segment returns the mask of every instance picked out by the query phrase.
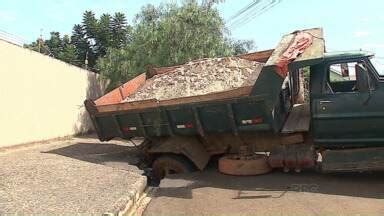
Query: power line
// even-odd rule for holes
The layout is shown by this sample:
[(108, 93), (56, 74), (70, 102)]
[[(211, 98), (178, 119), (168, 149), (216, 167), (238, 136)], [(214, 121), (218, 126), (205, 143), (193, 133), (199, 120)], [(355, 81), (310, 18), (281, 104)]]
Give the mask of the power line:
[(235, 14), (230, 17), (226, 22), (228, 23), (235, 19), (244, 13), (248, 10), (255, 6), (261, 2), (261, 0), (256, 0), (252, 2), (240, 10)]
[(231, 26), (240, 20), (245, 19), (243, 18), (249, 16), (250, 12), (254, 9), (259, 7), (259, 5), (263, 3), (263, 0), (257, 0), (252, 2), (243, 8), (230, 18), (226, 23), (227, 24), (230, 26)]
[(279, 3), (282, 1), (280, 0), (273, 0), (263, 5), (258, 5), (261, 7), (257, 7), (247, 13), (243, 18), (238, 20), (237, 22), (232, 24), (232, 29), (241, 27), (246, 24), (253, 20), (253, 19), (257, 17), (274, 7)]
[(271, 2), (264, 6), (259, 10), (255, 10), (254, 13), (250, 14), (252, 15), (248, 17), (238, 23), (235, 27), (236, 28), (240, 28), (242, 26), (247, 24), (254, 19), (259, 16), (263, 14), (271, 9), (281, 2), (281, 0), (272, 0)]
[[(281, 3), (282, 0), (272, 0), (268, 2), (263, 1), (259, 1), (257, 4), (253, 5), (253, 7), (249, 7), (248, 10), (243, 12), (244, 15), (235, 20), (230, 24), (230, 28), (233, 29), (238, 28), (248, 23), (254, 19), (255, 18), (266, 12), (277, 5), (277, 4)], [(265, 3), (265, 4), (262, 3), (266, 2)]]
[(28, 41), (19, 36), (9, 33), (1, 29), (0, 30), (0, 39), (10, 42), (16, 45), (23, 46), (23, 44), (28, 43)]

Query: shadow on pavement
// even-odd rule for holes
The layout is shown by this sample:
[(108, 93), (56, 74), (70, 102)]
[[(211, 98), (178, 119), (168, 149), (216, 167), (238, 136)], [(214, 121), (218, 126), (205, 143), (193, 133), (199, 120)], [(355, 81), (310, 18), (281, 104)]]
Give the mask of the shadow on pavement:
[[(358, 173), (323, 174), (310, 170), (300, 173), (283, 173), (279, 171), (275, 171), (269, 174), (257, 176), (235, 176), (223, 175), (216, 170), (217, 165), (213, 162), (206, 170), (187, 174), (172, 175), (162, 180), (157, 191), (152, 195), (155, 197), (172, 197), (186, 199), (192, 199), (192, 192), (194, 189), (205, 188), (224, 190), (234, 190), (236, 192), (232, 199), (278, 199), (285, 196), (287, 192), (302, 192), (359, 197), (380, 199), (384, 199), (384, 172)], [(143, 156), (136, 147), (116, 144), (112, 142), (102, 144), (95, 142), (96, 143), (79, 142), (75, 144), (45, 152), (46, 153), (56, 154), (80, 160), (137, 172), (138, 168), (142, 169), (146, 166), (143, 162)]]
[(277, 199), (282, 197), (288, 192), (305, 192), (323, 194), (382, 199), (384, 199), (384, 172), (370, 173), (354, 173), (324, 174), (315, 172), (310, 170), (302, 173), (284, 173), (277, 171), (268, 174), (257, 176), (235, 176), (223, 175), (211, 167), (207, 170), (190, 174), (186, 174), (170, 176), (162, 181), (159, 188), (153, 196), (156, 197), (173, 197), (185, 199), (193, 199), (192, 190), (202, 188), (209, 188), (213, 190), (232, 190), (237, 191), (232, 199)]
[(132, 146), (121, 145), (112, 143), (94, 143), (78, 142), (78, 143), (64, 147), (48, 151), (43, 153), (56, 154), (80, 160), (93, 163), (105, 165), (122, 169), (129, 170), (135, 170), (137, 165), (139, 167), (143, 165), (141, 164), (143, 155), (140, 152), (136, 147)]

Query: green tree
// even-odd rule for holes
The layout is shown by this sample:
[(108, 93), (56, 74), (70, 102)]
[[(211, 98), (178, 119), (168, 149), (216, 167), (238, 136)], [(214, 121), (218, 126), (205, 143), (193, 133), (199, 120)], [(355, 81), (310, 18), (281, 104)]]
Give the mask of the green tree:
[(116, 13), (112, 16), (108, 14), (103, 14), (98, 19), (92, 11), (84, 11), (81, 24), (73, 25), (72, 36), (61, 36), (59, 32), (52, 32), (48, 40), (39, 39), (25, 47), (59, 59), (69, 63), (101, 73), (103, 79), (108, 79), (112, 88), (144, 71), (149, 67), (157, 67), (181, 64), (194, 59), (242, 54), (252, 49), (254, 45), (252, 41), (235, 40), (231, 38), (223, 20), (214, 5), (224, 0), (186, 0), (181, 4), (163, 4), (159, 6), (148, 4), (136, 15), (133, 26), (128, 25), (125, 15), (121, 13)]
[(71, 43), (75, 48), (76, 61), (76, 65), (83, 67), (85, 64), (85, 60), (88, 52), (90, 48), (83, 29), (82, 25), (76, 24), (78, 25), (74, 25), (71, 38)]
[(84, 29), (85, 35), (88, 40), (93, 40), (97, 37), (99, 30), (98, 20), (95, 18), (95, 14), (91, 11), (85, 11), (83, 15), (83, 18), (82, 25)]
[(62, 49), (60, 53), (58, 53), (57, 58), (68, 63), (75, 65), (78, 63), (76, 55), (76, 47), (72, 44), (69, 36), (68, 35), (64, 35), (61, 41), (62, 45)]
[(125, 81), (137, 75), (137, 71), (131, 68), (137, 68), (136, 62), (130, 60), (134, 54), (128, 47), (123, 49), (118, 49), (114, 48), (108, 49), (106, 56), (98, 60), (98, 64), (102, 78), (108, 80), (109, 84), (106, 90), (110, 90), (117, 86), (121, 85), (123, 81)]
[(144, 72), (148, 66), (156, 66), (156, 67), (182, 64), (188, 61), (195, 59), (211, 57), (226, 56), (244, 53), (252, 49), (253, 45), (252, 41), (239, 41), (231, 40), (223, 20), (216, 9), (211, 5), (218, 1), (207, 1), (199, 5), (195, 0), (186, 1), (181, 5), (173, 4), (161, 5), (157, 7), (150, 4), (143, 7), (140, 13), (136, 16), (134, 25), (130, 34), (130, 40), (128, 44), (121, 49), (109, 49), (106, 55), (98, 60), (97, 66), (103, 78), (110, 80), (111, 88), (115, 87), (124, 81), (133, 77), (139, 73)]
[(231, 41), (231, 46), (233, 50), (233, 55), (237, 55), (242, 54), (249, 52), (249, 51), (254, 49), (254, 41), (252, 40), (233, 40), (235, 41)]
[(62, 44), (62, 40), (59, 32), (51, 32), (50, 34), (50, 38), (44, 42), (44, 45), (48, 47), (47, 48), (52, 56), (55, 57), (56, 57), (62, 52), (63, 48)]
[(44, 48), (42, 46), (44, 42), (45, 41), (43, 41), (39, 38), (37, 39), (35, 39), (37, 40), (29, 44), (24, 44), (24, 47), (34, 51), (42, 53), (47, 55), (50, 53), (46, 52), (45, 52)]
[(82, 24), (83, 35), (85, 38), (87, 42), (87, 49), (82, 51), (85, 51), (85, 57), (84, 61), (87, 60), (87, 67), (91, 69), (94, 69), (94, 67), (96, 60), (99, 56), (99, 51), (103, 48), (100, 48), (101, 44), (100, 45), (100, 41), (97, 40), (100, 32), (98, 20), (95, 18), (95, 14), (91, 11), (85, 11), (83, 15), (83, 19)]
[(43, 41), (39, 39), (32, 43), (24, 46), (28, 48), (59, 59), (78, 66), (85, 67), (92, 70), (97, 71), (95, 67), (96, 61), (99, 57), (103, 57), (107, 52), (107, 48), (120, 48), (126, 45), (129, 37), (128, 33), (130, 28), (127, 23), (126, 16), (122, 13), (116, 13), (112, 16), (108, 14), (102, 14), (98, 20), (92, 11), (85, 11), (83, 14), (83, 18), (81, 24), (74, 25), (71, 37), (65, 38), (66, 37), (61, 38), (59, 32), (51, 32), (50, 39)]
[(26, 47), (33, 50), (50, 56), (74, 65), (79, 65), (79, 62), (76, 53), (76, 46), (72, 43), (71, 38), (67, 35), (63, 35), (65, 36), (61, 37), (59, 32), (52, 32), (50, 33), (50, 37), (49, 39), (44, 41), (40, 39), (36, 40), (37, 41), (25, 46)]
[(112, 21), (111, 23), (112, 17), (108, 14), (103, 14), (100, 18), (98, 22), (98, 30), (97, 35), (95, 39), (97, 47), (97, 52), (99, 56), (104, 56), (106, 53), (108, 47), (111, 47), (114, 36), (111, 30), (112, 30)]
[(203, 0), (202, 3), (202, 5), (208, 8), (210, 8), (214, 5), (225, 1), (223, 0)]
[(120, 12), (116, 13), (115, 14), (111, 22), (111, 28), (110, 32), (113, 34), (111, 47), (116, 48), (121, 48), (128, 43), (129, 33), (129, 26), (127, 25), (127, 21), (125, 15), (122, 13), (118, 13)]

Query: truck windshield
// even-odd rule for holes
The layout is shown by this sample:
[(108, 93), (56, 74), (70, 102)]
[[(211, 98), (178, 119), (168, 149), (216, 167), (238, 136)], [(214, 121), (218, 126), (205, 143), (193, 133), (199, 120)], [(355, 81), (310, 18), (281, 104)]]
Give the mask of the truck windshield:
[(384, 58), (380, 57), (375, 57), (375, 56), (370, 59), (370, 60), (373, 65), (375, 68), (379, 75), (379, 76), (384, 77)]

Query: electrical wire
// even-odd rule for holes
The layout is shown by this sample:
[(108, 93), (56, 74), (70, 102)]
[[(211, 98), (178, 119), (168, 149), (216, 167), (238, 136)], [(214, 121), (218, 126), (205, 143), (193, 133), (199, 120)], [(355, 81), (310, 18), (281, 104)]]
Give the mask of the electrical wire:
[[(266, 12), (277, 5), (277, 4), (281, 3), (282, 0), (272, 0), (268, 2), (262, 1), (255, 2), (258, 3), (251, 6), (253, 7), (249, 7), (247, 10), (247, 12), (243, 12), (244, 15), (235, 20), (231, 23), (230, 22), (229, 28), (233, 30), (234, 29), (239, 28), (253, 20), (255, 18)], [(263, 3), (265, 2), (266, 4)]]
[(258, 7), (251, 8), (253, 9), (248, 11), (248, 12), (245, 16), (238, 20), (239, 21), (243, 21), (250, 18), (251, 17), (255, 15), (255, 12), (261, 11), (262, 10), (267, 6), (271, 4), (275, 1), (277, 0), (267, 0), (262, 2), (258, 5), (256, 6)]
[(262, 1), (260, 0), (256, 0), (252, 2), (251, 3), (244, 7), (235, 14), (230, 17), (226, 22), (228, 23), (235, 19), (247, 11), (251, 8), (255, 6), (256, 5)]
[(239, 11), (242, 13), (240, 13), (238, 12), (239, 15), (230, 20), (230, 22), (227, 22), (228, 25), (231, 29), (234, 25), (235, 26), (240, 22), (249, 17), (254, 13), (255, 10), (256, 12), (265, 1), (261, 0), (259, 1), (255, 1), (255, 2), (251, 4), (246, 6), (246, 7)]
[(0, 39), (2, 39), (4, 40), (12, 43), (19, 46), (24, 46), (22, 45), (28, 43), (28, 41), (21, 37), (13, 34), (11, 34), (1, 29), (0, 30)]

